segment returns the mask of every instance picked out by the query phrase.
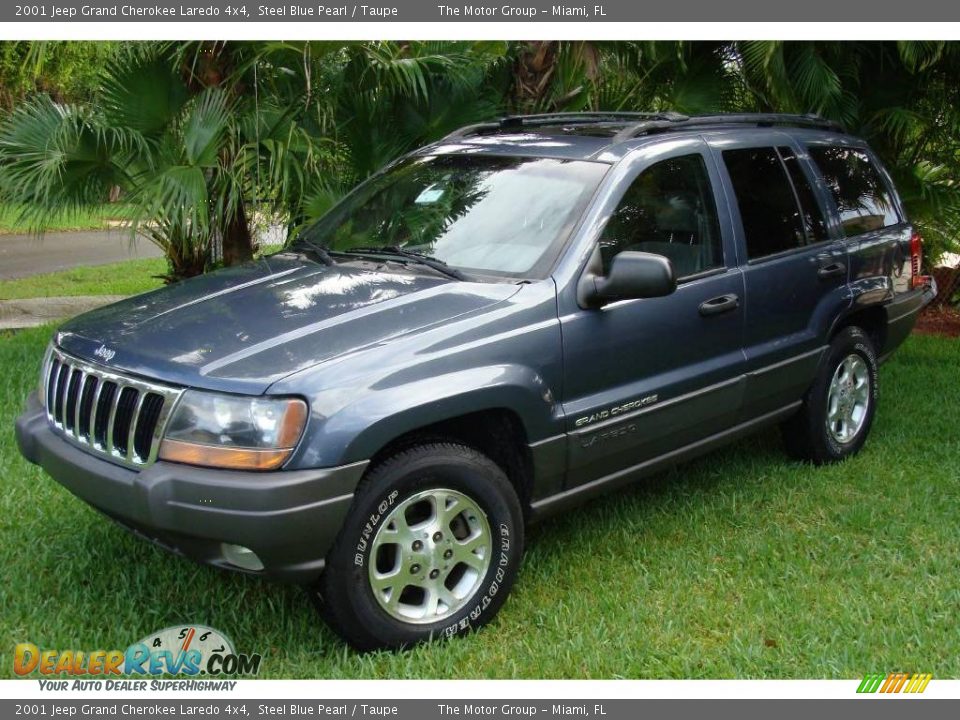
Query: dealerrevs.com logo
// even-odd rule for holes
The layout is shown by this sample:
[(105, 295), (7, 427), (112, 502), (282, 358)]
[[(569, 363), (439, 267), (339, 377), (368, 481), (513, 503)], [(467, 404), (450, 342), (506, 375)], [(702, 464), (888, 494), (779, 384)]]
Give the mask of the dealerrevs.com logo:
[(14, 655), (14, 673), (19, 676), (33, 675), (97, 679), (121, 676), (134, 677), (179, 676), (221, 678), (257, 675), (262, 655), (237, 653), (231, 641), (222, 633), (212, 628), (200, 625), (172, 626), (151, 634), (121, 650), (76, 650), (42, 649), (35, 644), (28, 642), (16, 645)]

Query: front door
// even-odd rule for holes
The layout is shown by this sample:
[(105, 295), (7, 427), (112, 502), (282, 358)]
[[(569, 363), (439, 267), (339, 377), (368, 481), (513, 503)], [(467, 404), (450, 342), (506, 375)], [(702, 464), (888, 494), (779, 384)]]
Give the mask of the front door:
[(598, 309), (560, 308), (564, 358), (564, 408), (570, 440), (568, 486), (580, 485), (614, 475), (727, 427), (740, 410), (742, 394), (743, 278), (723, 228), (729, 227), (722, 195), (717, 192), (717, 170), (703, 140), (688, 137), (664, 147), (643, 149), (626, 161), (636, 164), (622, 184), (624, 191), (608, 200), (610, 215), (596, 242), (604, 272), (618, 252), (636, 250), (664, 255), (672, 261), (679, 282), (676, 291), (667, 297), (617, 301)]

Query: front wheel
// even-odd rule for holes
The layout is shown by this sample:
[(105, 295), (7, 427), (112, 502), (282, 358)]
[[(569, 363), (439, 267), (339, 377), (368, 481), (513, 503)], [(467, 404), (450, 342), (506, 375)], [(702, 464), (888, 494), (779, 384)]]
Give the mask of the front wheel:
[(787, 451), (793, 456), (819, 464), (839, 461), (858, 452), (866, 441), (874, 418), (877, 400), (877, 367), (876, 354), (872, 341), (862, 329), (852, 326), (840, 331), (832, 341), (816, 378), (806, 395), (801, 410), (781, 427)]
[(486, 623), (497, 613), (517, 576), (523, 548), (523, 521), (518, 497), (503, 471), (483, 454), (460, 444), (432, 443), (402, 451), (373, 468), (357, 492), (351, 512), (329, 556), (319, 589), (322, 611), (329, 624), (354, 647), (363, 650), (406, 647), (427, 640), (461, 634)]

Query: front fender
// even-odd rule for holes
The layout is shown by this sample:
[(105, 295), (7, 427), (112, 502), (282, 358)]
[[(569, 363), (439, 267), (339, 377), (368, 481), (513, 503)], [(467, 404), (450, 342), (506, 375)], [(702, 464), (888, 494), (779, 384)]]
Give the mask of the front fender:
[(342, 402), (335, 412), (322, 418), (315, 418), (292, 464), (301, 467), (327, 467), (368, 459), (391, 441), (409, 432), (440, 422), (484, 410), (505, 409), (513, 411), (523, 423), (529, 443), (555, 434), (560, 411), (555, 393), (542, 376), (533, 368), (512, 364), (500, 364), (471, 368), (387, 387), (375, 385), (358, 391)]

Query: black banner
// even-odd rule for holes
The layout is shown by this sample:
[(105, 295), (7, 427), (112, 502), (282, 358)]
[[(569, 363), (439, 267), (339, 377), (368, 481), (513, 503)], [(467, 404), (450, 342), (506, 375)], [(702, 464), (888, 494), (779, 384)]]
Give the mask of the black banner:
[(111, 0), (58, 0), (51, 2), (4, 3), (0, 8), (0, 22), (291, 22), (295, 23), (370, 22), (569, 22), (575, 23), (699, 21), (703, 22), (784, 21), (792, 22), (809, 21), (850, 22), (881, 21), (896, 22), (947, 21), (960, 19), (960, 4), (943, 3), (938, 0), (918, 0), (908, 3), (879, 0), (870, 3), (847, 0), (809, 0), (803, 3), (773, 2), (766, 0), (728, 0), (722, 3), (705, 0), (689, 0), (683, 3), (668, 3), (639, 0), (603, 0), (581, 4), (568, 4), (522, 0), (515, 2), (439, 2), (435, 0), (373, 0), (373, 4), (299, 1), (260, 0), (253, 2), (214, 0), (125, 0), (118, 2)]

